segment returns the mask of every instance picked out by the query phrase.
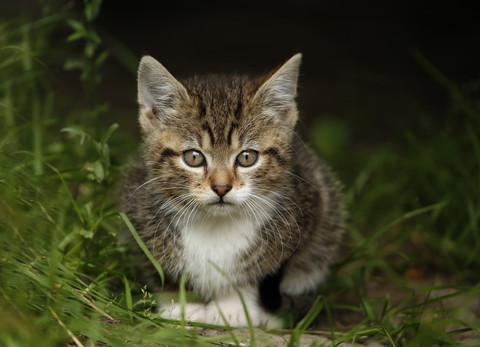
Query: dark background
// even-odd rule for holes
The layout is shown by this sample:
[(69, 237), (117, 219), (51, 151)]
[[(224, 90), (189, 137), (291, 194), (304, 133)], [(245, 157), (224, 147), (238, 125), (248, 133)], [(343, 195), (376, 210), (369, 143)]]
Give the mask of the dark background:
[[(248, 73), (256, 75), (268, 72), (297, 52), (303, 53), (298, 102), (302, 118), (299, 131), (304, 132), (319, 119), (340, 122), (348, 130), (350, 141), (367, 146), (384, 143), (404, 128), (416, 129), (425, 117), (440, 123), (449, 104), (449, 92), (419, 64), (413, 53), (420, 52), (429, 62), (461, 88), (480, 80), (479, 26), (478, 13), (471, 6), (461, 2), (413, 1), (394, 2), (376, 1), (232, 1), (116, 1), (106, 0), (95, 23), (105, 45), (114, 51), (104, 66), (101, 97), (110, 105), (106, 123), (119, 122), (122, 128), (136, 130), (136, 95), (135, 64), (143, 54), (150, 54), (161, 62), (177, 77), (215, 72), (224, 73)], [(4, 16), (33, 11), (36, 1), (3, 2), (0, 8)], [(77, 72), (67, 72), (64, 82), (71, 89), (80, 84)], [(83, 1), (74, 1), (64, 4), (82, 9)]]
[[(442, 117), (449, 101), (447, 91), (425, 71), (415, 59), (411, 50), (417, 50), (438, 69), (457, 84), (462, 85), (480, 77), (480, 61), (479, 46), (480, 22), (473, 8), (457, 3), (430, 1), (400, 2), (370, 1), (245, 1), (241, 2), (207, 1), (142, 1), (119, 6), (118, 2), (106, 1), (97, 22), (100, 27), (120, 40), (138, 56), (149, 54), (161, 61), (174, 75), (180, 77), (211, 72), (260, 74), (268, 71), (298, 52), (302, 52), (304, 57), (300, 78), (299, 103), (307, 129), (313, 119), (324, 117), (347, 121), (354, 139), (363, 142), (386, 141), (402, 127), (416, 127), (420, 115)], [(116, 87), (133, 83), (130, 76), (117, 75)], [(113, 92), (108, 99), (116, 97)]]

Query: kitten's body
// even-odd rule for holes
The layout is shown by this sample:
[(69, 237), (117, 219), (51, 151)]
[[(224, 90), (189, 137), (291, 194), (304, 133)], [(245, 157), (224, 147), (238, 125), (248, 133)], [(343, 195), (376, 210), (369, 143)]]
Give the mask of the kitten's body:
[[(296, 55), (281, 67), (262, 80), (251, 81), (244, 77), (225, 78), (216, 76), (179, 82), (153, 58), (144, 57), (139, 70), (140, 121), (144, 134), (143, 160), (130, 172), (127, 187), (127, 214), (151, 252), (161, 265), (169, 282), (177, 283), (183, 274), (187, 274), (187, 286), (202, 294), (207, 304), (189, 304), (186, 308), (187, 319), (216, 324), (225, 324), (219, 310), (223, 313), (227, 323), (234, 326), (246, 326), (247, 322), (242, 304), (234, 288), (241, 292), (254, 325), (266, 324), (270, 317), (269, 312), (281, 306), (282, 297), (299, 295), (314, 291), (327, 273), (343, 231), (338, 184), (327, 167), (297, 138), (293, 131), (297, 116), (295, 97), (300, 55)], [(163, 311), (162, 316), (176, 318), (180, 317), (180, 306), (172, 305)]]

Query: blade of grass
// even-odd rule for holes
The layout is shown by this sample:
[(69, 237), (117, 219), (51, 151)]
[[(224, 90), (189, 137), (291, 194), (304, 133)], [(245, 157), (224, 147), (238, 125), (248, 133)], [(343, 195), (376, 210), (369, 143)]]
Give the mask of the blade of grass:
[(384, 227), (381, 228), (368, 237), (359, 248), (363, 248), (368, 246), (375, 240), (381, 236), (386, 232), (403, 221), (410, 219), (419, 215), (433, 211), (436, 211), (443, 208), (447, 203), (447, 201), (442, 201), (442, 202), (417, 209), (406, 213), (402, 215)]
[(296, 346), (300, 337), (305, 331), (313, 322), (318, 315), (324, 307), (324, 297), (320, 294), (315, 300), (310, 310), (291, 332), (291, 337), (288, 343), (287, 347), (291, 347)]
[(50, 307), (48, 307), (53, 316), (58, 323), (67, 333), (77, 345), (77, 346), (81, 347), (85, 347), (84, 346), (80, 341), (72, 332), (60, 319), (54, 310)]
[(123, 275), (123, 280), (125, 288), (125, 293), (126, 303), (129, 315), (130, 320), (132, 320), (132, 315), (133, 307), (131, 291), (129, 283), (125, 275)]
[(180, 281), (179, 290), (179, 303), (181, 306), (181, 322), (182, 328), (185, 328), (185, 309), (187, 300), (186, 298), (186, 294), (185, 285), (187, 277), (186, 274), (183, 274)]
[(384, 334), (386, 335), (389, 342), (390, 342), (391, 346), (396, 347), (396, 343), (393, 341), (392, 337), (386, 328), (387, 327), (383, 327), (382, 329)]
[(141, 239), (134, 227), (131, 223), (127, 216), (122, 212), (118, 212), (118, 214), (125, 224), (134, 238), (137, 243), (150, 261), (157, 271), (161, 278), (162, 286), (164, 286), (165, 282), (165, 280), (164, 273), (160, 265), (150, 252), (145, 244)]
[(113, 133), (119, 126), (117, 123), (114, 123), (108, 128), (102, 136), (101, 139), (101, 143), (104, 144), (105, 144)]
[(439, 70), (417, 49), (412, 49), (412, 55), (417, 61), (425, 70), (431, 76), (442, 86), (449, 91), (451, 95), (458, 103), (466, 114), (473, 119), (475, 119), (478, 117), (478, 113), (470, 106), (462, 92), (458, 87)]
[(32, 139), (32, 144), (34, 156), (33, 159), (33, 166), (35, 175), (40, 175), (43, 173), (42, 156), (42, 138), (43, 132), (40, 123), (40, 104), (38, 92), (34, 91), (32, 99), (32, 118), (33, 123), (32, 132), (33, 130)]
[[(185, 337), (187, 333), (186, 322), (186, 316), (185, 312), (187, 303), (187, 297), (185, 287), (187, 276), (186, 274), (183, 274), (180, 281), (179, 288), (179, 303), (181, 307), (181, 312), (180, 323), (182, 335), (183, 336)], [(188, 339), (186, 342), (186, 338), (182, 338), (182, 346), (188, 346)]]
[(73, 207), (79, 219), (82, 223), (83, 224), (85, 224), (85, 221), (76, 202), (76, 201), (71, 192), (66, 182), (60, 173), (58, 169), (46, 162), (44, 162), (50, 169), (56, 173), (56, 174), (60, 179), (69, 197)]
[(240, 344), (238, 340), (234, 334), (232, 330), (233, 330), (232, 326), (231, 328), (225, 316), (221, 310), (217, 302), (216, 304), (217, 308), (220, 314), (225, 325), (226, 326), (229, 328), (228, 331), (230, 336), (237, 347), (241, 345)]

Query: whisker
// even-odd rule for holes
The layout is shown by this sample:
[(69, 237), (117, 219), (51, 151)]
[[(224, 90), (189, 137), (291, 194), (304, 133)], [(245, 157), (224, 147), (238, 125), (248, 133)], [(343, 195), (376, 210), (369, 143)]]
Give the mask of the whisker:
[(313, 184), (307, 180), (300, 176), (290, 171), (286, 171), (287, 173), (299, 181), (301, 181), (307, 183), (309, 185), (316, 191), (320, 194), (322, 194), (322, 192)]
[(140, 189), (144, 186), (156, 180), (160, 179), (160, 177), (155, 177), (153, 178), (148, 180), (139, 186), (129, 195), (127, 200), (131, 200), (129, 199)]

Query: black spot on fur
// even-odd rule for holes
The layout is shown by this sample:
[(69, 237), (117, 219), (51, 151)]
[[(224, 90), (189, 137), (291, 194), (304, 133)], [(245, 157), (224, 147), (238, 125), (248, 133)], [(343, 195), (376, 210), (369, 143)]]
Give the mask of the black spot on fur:
[(280, 283), (284, 273), (284, 264), (273, 274), (267, 275), (261, 282), (259, 287), (259, 291), (260, 303), (266, 310), (272, 313), (276, 311), (281, 307), (282, 303), (282, 297), (279, 289)]

